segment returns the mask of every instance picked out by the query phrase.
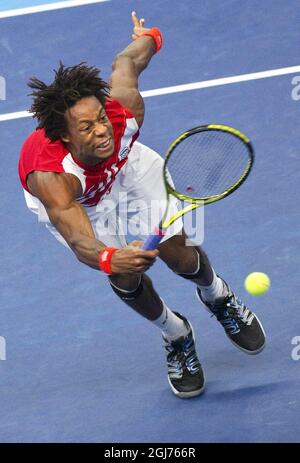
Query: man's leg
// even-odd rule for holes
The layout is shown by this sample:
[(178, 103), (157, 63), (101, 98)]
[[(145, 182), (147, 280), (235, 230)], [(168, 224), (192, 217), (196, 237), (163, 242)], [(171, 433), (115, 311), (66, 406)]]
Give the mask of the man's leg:
[(138, 275), (128, 275), (114, 275), (109, 277), (111, 286), (113, 290), (124, 302), (138, 313), (154, 324), (162, 330), (165, 349), (167, 355), (168, 371), (168, 377), (169, 383), (173, 391), (177, 396), (185, 398), (193, 397), (203, 392), (205, 385), (204, 375), (198, 358), (195, 349), (192, 327), (188, 320), (179, 313), (171, 311), (157, 293), (153, 287), (151, 280), (146, 274)]
[[(174, 393), (181, 397), (190, 397), (200, 394), (204, 389), (204, 378), (201, 366), (195, 351), (195, 344), (191, 325), (187, 319), (180, 314), (169, 309), (153, 288), (151, 281), (145, 274), (140, 281), (129, 275), (111, 277), (112, 287), (118, 296), (133, 309), (159, 327), (162, 331), (167, 357), (169, 382)], [(163, 177), (163, 159), (156, 153), (148, 147), (139, 143), (135, 142), (126, 165), (120, 176), (119, 189), (119, 215), (122, 222), (126, 223), (129, 234), (137, 239), (144, 239), (158, 222), (166, 206), (166, 195)], [(181, 220), (177, 220), (167, 231), (165, 239), (179, 232), (182, 228)], [(170, 200), (169, 213), (171, 215), (178, 211), (178, 202), (174, 198)]]
[(159, 245), (161, 259), (176, 273), (180, 276), (193, 282), (197, 285), (197, 295), (199, 299), (205, 306), (209, 312), (216, 316), (217, 320), (221, 323), (227, 335), (236, 347), (249, 354), (257, 354), (265, 347), (265, 334), (262, 326), (257, 316), (246, 307), (235, 295), (231, 290), (225, 281), (215, 274), (206, 254), (200, 246), (186, 246), (186, 236), (184, 232), (181, 234), (175, 235)]
[(199, 246), (186, 246), (187, 237), (183, 230), (181, 233), (173, 236), (159, 245), (159, 249), (160, 253), (159, 257), (167, 264), (170, 269), (181, 276), (194, 282), (201, 290), (204, 301), (212, 302), (218, 298), (227, 297), (228, 291), (221, 278), (217, 277), (204, 250)]

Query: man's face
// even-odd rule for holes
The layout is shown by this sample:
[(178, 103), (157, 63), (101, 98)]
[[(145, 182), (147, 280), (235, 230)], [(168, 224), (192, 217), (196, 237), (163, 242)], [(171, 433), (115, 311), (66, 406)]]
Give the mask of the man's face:
[(62, 140), (67, 144), (73, 156), (87, 165), (93, 166), (98, 164), (112, 155), (114, 151), (114, 144), (113, 129), (104, 109), (98, 99), (94, 96), (85, 97), (80, 100), (72, 107), (66, 111), (65, 116), (67, 122), (68, 132)]

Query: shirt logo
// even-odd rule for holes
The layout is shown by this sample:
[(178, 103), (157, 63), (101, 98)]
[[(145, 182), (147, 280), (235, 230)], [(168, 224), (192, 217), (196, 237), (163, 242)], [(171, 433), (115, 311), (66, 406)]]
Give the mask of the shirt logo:
[(120, 161), (126, 158), (127, 157), (130, 150), (128, 146), (124, 147), (119, 153), (118, 158)]

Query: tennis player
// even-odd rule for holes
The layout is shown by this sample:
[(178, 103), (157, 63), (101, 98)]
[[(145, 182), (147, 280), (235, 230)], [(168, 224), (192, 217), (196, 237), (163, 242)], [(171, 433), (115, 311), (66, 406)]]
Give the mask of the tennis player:
[[(131, 44), (117, 55), (113, 62), (111, 76), (108, 85), (99, 77), (99, 69), (82, 64), (66, 68), (61, 63), (50, 86), (33, 77), (29, 83), (33, 98), (31, 111), (38, 122), (38, 128), (24, 141), (19, 162), (19, 174), (28, 207), (59, 241), (73, 251), (79, 261), (107, 275), (113, 291), (128, 305), (159, 328), (162, 332), (167, 359), (168, 378), (172, 391), (179, 397), (193, 397), (203, 392), (205, 384), (204, 374), (196, 353), (192, 325), (184, 316), (171, 310), (155, 290), (146, 273), (159, 256), (174, 273), (195, 283), (197, 296), (211, 314), (216, 317), (235, 346), (249, 354), (258, 354), (265, 346), (265, 335), (257, 316), (238, 300), (226, 282), (216, 274), (203, 250), (197, 246), (186, 246), (186, 236), (180, 219), (170, 227), (157, 250), (147, 251), (140, 248), (142, 239), (152, 230), (153, 223), (149, 224), (149, 216), (158, 223), (166, 198), (162, 174), (163, 160), (157, 153), (137, 141), (144, 117), (144, 103), (138, 88), (139, 76), (162, 46), (162, 34), (158, 28), (144, 28), (144, 21), (132, 12), (133, 30)], [(125, 236), (128, 224), (138, 230), (138, 240), (127, 244)], [(173, 215), (179, 206), (176, 200), (171, 198), (169, 214)]]

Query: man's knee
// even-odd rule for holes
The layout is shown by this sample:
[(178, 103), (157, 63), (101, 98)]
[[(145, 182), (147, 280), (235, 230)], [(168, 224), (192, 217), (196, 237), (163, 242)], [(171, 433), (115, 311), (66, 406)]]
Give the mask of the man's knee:
[(183, 274), (186, 273), (193, 273), (197, 269), (198, 263), (198, 254), (194, 246), (186, 246), (186, 240), (187, 238), (185, 234), (175, 235), (170, 238), (164, 242), (159, 246), (160, 255), (159, 256), (168, 266), (172, 270), (177, 273)]
[(121, 289), (130, 291), (136, 289), (141, 279), (141, 274), (119, 274), (115, 275), (110, 275), (109, 277), (110, 283), (117, 287)]
[(139, 274), (140, 275), (133, 275), (125, 274), (123, 275), (118, 275), (109, 277), (111, 287), (114, 292), (124, 301), (132, 301), (138, 298), (141, 293), (143, 289), (144, 280), (143, 275)]

